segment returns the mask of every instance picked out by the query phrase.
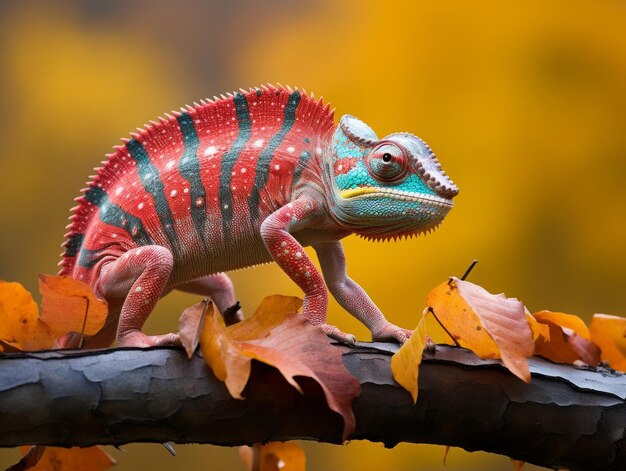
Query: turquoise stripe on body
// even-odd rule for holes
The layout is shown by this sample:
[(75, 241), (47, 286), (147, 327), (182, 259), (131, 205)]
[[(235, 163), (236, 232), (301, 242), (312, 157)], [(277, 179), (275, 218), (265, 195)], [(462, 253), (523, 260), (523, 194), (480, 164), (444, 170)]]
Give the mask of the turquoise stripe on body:
[(231, 236), (233, 215), (233, 201), (231, 185), (233, 168), (251, 135), (252, 124), (250, 118), (248, 103), (245, 96), (237, 91), (233, 99), (235, 107), (238, 125), (238, 133), (236, 139), (227, 152), (223, 154), (221, 162), (221, 167), (219, 191), (219, 196), (220, 208), (222, 216), (223, 239)]
[(284, 112), (284, 119), (280, 130), (272, 136), (267, 146), (261, 153), (257, 162), (254, 184), (248, 202), (250, 216), (252, 220), (258, 219), (259, 212), (260, 192), (266, 185), (268, 181), (271, 161), (274, 153), (294, 124), (296, 115), (296, 111), (301, 99), (301, 93), (297, 90), (290, 94)]
[(169, 244), (176, 255), (180, 255), (181, 251), (181, 246), (174, 229), (174, 220), (164, 190), (164, 186), (162, 182), (157, 168), (151, 161), (149, 155), (140, 142), (135, 139), (131, 139), (126, 145), (131, 157), (136, 161), (139, 178), (144, 188), (153, 198), (158, 217)]
[(199, 146), (199, 139), (192, 118), (186, 112), (177, 117), (183, 137), (184, 150), (178, 166), (179, 174), (189, 182), (190, 186), (189, 192), (190, 200), (190, 211), (193, 223), (197, 234), (205, 249), (207, 248), (205, 235), (206, 231), (206, 192), (200, 176), (200, 162), (197, 153)]

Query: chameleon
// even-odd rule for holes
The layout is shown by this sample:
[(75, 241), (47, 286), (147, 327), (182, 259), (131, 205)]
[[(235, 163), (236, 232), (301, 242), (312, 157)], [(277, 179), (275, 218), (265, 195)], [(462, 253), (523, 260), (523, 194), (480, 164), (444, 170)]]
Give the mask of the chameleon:
[[(380, 139), (368, 125), (351, 115), (344, 115), (335, 125), (333, 108), (303, 89), (266, 85), (223, 95), (186, 106), (147, 124), (113, 149), (84, 188), (71, 211), (59, 273), (88, 283), (98, 297), (108, 302), (109, 312), (105, 327), (89, 341), (91, 346), (108, 346), (116, 340), (118, 345), (143, 347), (179, 343), (177, 334), (147, 336), (141, 329), (158, 300), (173, 289), (210, 297), (229, 325), (244, 318), (227, 271), (274, 261), (304, 292), (302, 315), (333, 339), (354, 346), (356, 337), (326, 323), (328, 292), (351, 314), (368, 327), (374, 340), (404, 343), (412, 333), (389, 322), (363, 289), (348, 276), (341, 239), (351, 234), (374, 240), (413, 236), (436, 228), (452, 207), (458, 188), (442, 169), (431, 148), (415, 135), (401, 131)], [(321, 268), (321, 274), (302, 247), (313, 247)]]

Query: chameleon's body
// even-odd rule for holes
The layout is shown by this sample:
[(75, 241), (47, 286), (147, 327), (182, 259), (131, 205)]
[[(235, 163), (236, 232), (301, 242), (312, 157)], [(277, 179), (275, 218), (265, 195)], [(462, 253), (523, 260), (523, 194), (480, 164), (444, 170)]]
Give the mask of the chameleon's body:
[[(118, 345), (149, 345), (176, 342), (174, 334), (148, 338), (140, 330), (158, 299), (173, 288), (211, 296), (222, 313), (236, 302), (231, 282), (223, 272), (274, 260), (305, 292), (303, 314), (335, 338), (350, 343), (354, 338), (325, 323), (328, 294), (323, 280), (340, 304), (369, 327), (375, 339), (405, 340), (411, 333), (388, 323), (363, 290), (347, 276), (340, 239), (352, 233), (376, 239), (422, 232), (438, 225), (448, 211), (458, 190), (442, 171), (430, 149), (415, 136), (401, 132), (379, 141), (371, 129), (353, 117), (345, 116), (338, 127), (329, 108), (302, 91), (269, 86), (235, 93), (188, 107), (147, 126), (115, 149), (94, 176), (73, 210), (60, 271), (90, 284), (97, 294), (110, 304), (110, 319), (97, 344), (111, 343), (117, 330)], [(302, 248), (312, 244), (320, 258), (324, 280)], [(227, 322), (237, 321), (242, 313), (232, 313)]]

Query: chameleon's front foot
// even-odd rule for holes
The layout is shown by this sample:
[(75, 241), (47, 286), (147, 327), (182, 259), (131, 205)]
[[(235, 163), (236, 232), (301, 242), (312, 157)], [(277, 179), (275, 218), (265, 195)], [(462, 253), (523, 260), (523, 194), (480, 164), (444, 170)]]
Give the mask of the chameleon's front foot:
[(117, 347), (138, 347), (143, 348), (157, 346), (181, 346), (181, 341), (179, 335), (172, 333), (154, 336), (148, 336), (138, 330), (130, 331), (123, 334), (121, 332), (118, 336)]
[(403, 344), (411, 337), (412, 331), (407, 329), (402, 328), (388, 322), (376, 329), (372, 330), (372, 341), (391, 341)]
[(326, 334), (333, 339), (337, 341), (345, 344), (352, 347), (356, 346), (356, 337), (351, 334), (347, 334), (343, 332), (336, 327), (325, 323), (319, 325)]

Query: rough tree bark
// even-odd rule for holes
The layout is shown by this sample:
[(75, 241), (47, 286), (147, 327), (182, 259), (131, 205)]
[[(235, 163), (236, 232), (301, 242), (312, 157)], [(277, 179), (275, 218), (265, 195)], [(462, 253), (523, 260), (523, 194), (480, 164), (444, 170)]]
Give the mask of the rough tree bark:
[[(304, 439), (340, 443), (342, 426), (341, 418), (327, 409), (320, 388), (311, 380), (301, 379), (305, 395), (300, 395), (272, 368), (255, 363), (244, 401), (232, 399), (198, 355), (188, 362), (181, 349), (157, 348), (141, 350), (63, 351), (0, 355), (0, 447), (28, 444), (82, 446), (136, 442), (194, 442), (230, 446), (275, 440)], [(466, 350), (438, 345), (437, 354), (426, 353), (420, 370), (418, 403), (413, 405), (409, 394), (395, 383), (388, 367), (396, 345), (361, 342), (356, 349), (344, 349), (344, 364), (362, 383), (363, 390), (354, 407), (358, 427), (352, 438), (379, 441), (390, 447), (400, 442), (433, 443), (504, 454), (520, 460), (549, 467), (565, 467), (572, 470), (626, 470), (626, 376), (604, 369), (593, 371), (558, 365), (534, 357), (531, 361), (532, 383), (527, 385), (506, 371), (498, 362), (481, 360)]]

